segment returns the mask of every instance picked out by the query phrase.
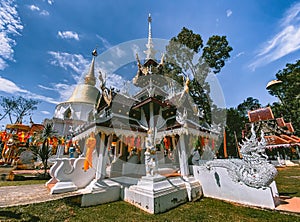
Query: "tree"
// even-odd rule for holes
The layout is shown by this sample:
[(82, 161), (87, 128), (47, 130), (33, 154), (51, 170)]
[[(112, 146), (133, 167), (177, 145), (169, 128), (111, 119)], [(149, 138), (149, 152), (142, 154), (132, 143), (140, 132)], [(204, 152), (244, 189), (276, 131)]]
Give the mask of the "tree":
[(293, 64), (286, 64), (286, 66), (283, 70), (279, 70), (276, 75), (277, 79), (278, 79), (277, 83), (272, 85), (267, 88), (270, 94), (279, 98), (280, 102), (276, 102), (272, 104), (272, 109), (276, 116), (283, 116), (286, 121), (290, 121), (293, 125), (296, 133), (299, 135), (300, 133), (300, 89), (299, 91), (300, 85), (300, 59)]
[(11, 123), (13, 123), (12, 116), (16, 116), (16, 120), (15, 123), (22, 123), (24, 116), (29, 116), (33, 113), (31, 112), (37, 109), (37, 104), (39, 104), (39, 101), (31, 99), (27, 99), (20, 96), (17, 98), (13, 97), (9, 98), (5, 97), (0, 97), (0, 104), (4, 112), (0, 120), (4, 119), (8, 114)]
[(50, 138), (54, 136), (56, 133), (53, 129), (53, 128), (52, 124), (47, 124), (44, 129), (42, 134), (39, 140), (42, 143), (35, 143), (32, 147), (31, 145), (31, 149), (33, 153), (37, 158), (41, 159), (44, 170), (44, 176), (45, 178), (47, 174), (48, 160), (51, 156), (52, 154), (52, 150), (49, 143)]
[(183, 85), (183, 76), (185, 79), (190, 78), (189, 92), (195, 103), (199, 108), (204, 110), (205, 115), (204, 119), (208, 122), (212, 121), (210, 116), (212, 100), (209, 96), (210, 91), (210, 87), (205, 81), (211, 70), (215, 74), (220, 72), (226, 61), (230, 56), (230, 52), (232, 51), (232, 47), (228, 43), (226, 36), (211, 36), (208, 40), (205, 46), (204, 45), (201, 36), (184, 27), (178, 35), (172, 38), (166, 48), (166, 55), (165, 75), (173, 79)]
[(225, 126), (226, 133), (227, 151), (229, 156), (237, 156), (237, 141), (240, 142), (242, 138), (242, 133), (241, 133), (245, 126), (245, 118), (237, 108), (230, 108), (228, 109), (227, 110), (227, 117), (226, 128)]
[(247, 119), (248, 111), (255, 110), (259, 108), (261, 108), (261, 103), (260, 105), (259, 100), (252, 97), (248, 97), (247, 99), (242, 102), (242, 103), (237, 106), (237, 110), (240, 112), (241, 116), (242, 116)]
[(231, 108), (227, 109), (226, 129), (226, 138), (228, 150), (228, 154), (233, 156), (237, 154), (237, 148), (238, 144), (237, 143), (242, 141), (242, 131), (245, 130), (246, 124), (247, 122), (248, 124), (248, 111), (257, 109), (261, 107), (261, 105), (258, 99), (254, 99), (253, 97), (249, 97), (246, 99), (240, 104), (235, 108)]
[(1, 120), (3, 119), (8, 115), (10, 121), (12, 124), (12, 115), (13, 111), (17, 106), (17, 102), (13, 99), (8, 98), (1, 96), (0, 99), (0, 104), (4, 112), (4, 113), (0, 119)]

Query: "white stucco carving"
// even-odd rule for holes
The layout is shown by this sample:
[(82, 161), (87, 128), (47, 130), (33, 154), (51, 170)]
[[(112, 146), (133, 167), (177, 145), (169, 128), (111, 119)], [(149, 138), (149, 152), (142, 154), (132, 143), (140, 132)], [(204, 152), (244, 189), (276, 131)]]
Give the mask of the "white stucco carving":
[(265, 153), (266, 143), (264, 139), (264, 135), (262, 130), (260, 142), (256, 137), (253, 127), (252, 128), (252, 134), (250, 138), (245, 140), (241, 145), (241, 153), (243, 157), (242, 159), (222, 160), (221, 159), (210, 161), (206, 163), (207, 168), (210, 169), (214, 167), (222, 167), (227, 169), (229, 175), (233, 181), (238, 182), (244, 183), (248, 186), (257, 188), (266, 187), (270, 185), (274, 180), (277, 174), (277, 170), (273, 165), (268, 162), (267, 157)]

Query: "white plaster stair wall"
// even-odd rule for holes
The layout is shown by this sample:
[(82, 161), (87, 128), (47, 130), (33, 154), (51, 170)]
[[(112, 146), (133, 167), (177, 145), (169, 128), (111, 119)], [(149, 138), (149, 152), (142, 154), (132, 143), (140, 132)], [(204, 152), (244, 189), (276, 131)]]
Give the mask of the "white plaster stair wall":
[[(61, 163), (54, 173), (54, 176), (58, 182), (52, 187), (50, 192), (53, 194), (56, 193), (60, 193), (72, 191), (79, 189), (84, 188), (94, 179), (96, 173), (96, 169), (95, 168), (91, 168), (86, 171), (83, 170), (83, 167), (85, 159), (84, 157), (80, 157), (76, 159), (64, 158), (60, 159)], [(93, 160), (97, 158), (97, 153), (95, 150), (93, 153)]]
[(51, 168), (50, 167), (49, 174), (51, 177), (51, 179), (47, 182), (46, 182), (45, 186), (49, 187), (48, 186), (48, 185), (57, 183), (58, 181), (55, 177), (54, 175), (56, 171), (62, 162), (62, 160), (60, 159), (56, 159), (54, 164)]
[(221, 167), (213, 167), (209, 170), (204, 166), (193, 166), (194, 176), (200, 183), (202, 187), (204, 197), (210, 197), (239, 203), (247, 205), (256, 206), (264, 208), (275, 209), (275, 203), (274, 199), (278, 193), (275, 182), (268, 187), (262, 188), (258, 188), (250, 187), (242, 183), (234, 182), (230, 177), (226, 169)]

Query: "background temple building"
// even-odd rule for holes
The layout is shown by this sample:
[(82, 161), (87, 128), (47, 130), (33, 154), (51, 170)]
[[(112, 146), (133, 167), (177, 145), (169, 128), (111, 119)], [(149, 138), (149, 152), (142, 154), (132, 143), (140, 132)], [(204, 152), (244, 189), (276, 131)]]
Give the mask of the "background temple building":
[[(287, 158), (284, 156), (289, 155), (290, 159), (295, 154), (295, 158), (299, 157), (299, 150), (297, 150), (297, 147), (300, 146), (300, 138), (294, 135), (294, 130), (291, 122), (286, 123), (283, 116), (278, 118), (274, 117), (273, 113), (270, 107), (265, 107), (267, 108), (262, 108), (248, 112), (249, 122), (255, 125), (257, 131), (263, 130), (265, 139), (267, 143), (268, 153), (271, 158), (273, 158), (279, 154), (284, 158)], [(249, 132), (250, 127), (249, 125), (245, 132)]]

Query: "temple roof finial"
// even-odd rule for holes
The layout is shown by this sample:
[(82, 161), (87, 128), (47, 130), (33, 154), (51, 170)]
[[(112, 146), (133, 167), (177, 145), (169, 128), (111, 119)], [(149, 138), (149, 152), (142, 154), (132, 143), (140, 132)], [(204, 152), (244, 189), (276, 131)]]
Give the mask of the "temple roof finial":
[(95, 86), (96, 82), (96, 79), (94, 73), (94, 68), (95, 58), (98, 54), (97, 53), (97, 48), (95, 48), (92, 52), (93, 58), (91, 63), (90, 68), (86, 76), (85, 77), (85, 84), (86, 84), (90, 85)]
[(155, 52), (152, 40), (152, 31), (151, 26), (152, 20), (151, 15), (149, 12), (148, 19), (148, 43), (146, 44), (147, 50), (143, 52), (146, 54), (146, 60), (151, 59), (155, 59), (155, 55), (156, 51)]

